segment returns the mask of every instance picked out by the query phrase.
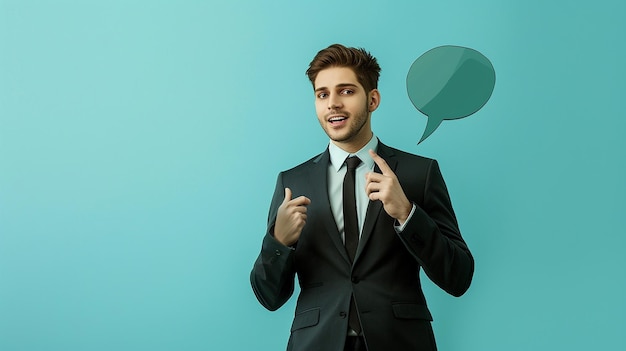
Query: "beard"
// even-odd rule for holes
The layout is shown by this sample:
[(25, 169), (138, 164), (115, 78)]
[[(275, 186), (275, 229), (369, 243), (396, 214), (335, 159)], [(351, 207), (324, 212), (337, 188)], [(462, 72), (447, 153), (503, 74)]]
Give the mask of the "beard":
[(336, 142), (349, 142), (361, 133), (368, 121), (368, 117), (369, 113), (367, 103), (363, 109), (356, 112), (355, 114), (351, 114), (346, 111), (338, 110), (332, 110), (324, 117), (324, 121), (327, 121), (328, 116), (335, 114), (342, 114), (348, 116), (349, 125), (347, 127), (347, 131), (341, 134), (337, 133), (334, 133), (331, 127), (326, 127), (324, 122), (320, 121), (320, 123), (325, 132), (330, 139)]

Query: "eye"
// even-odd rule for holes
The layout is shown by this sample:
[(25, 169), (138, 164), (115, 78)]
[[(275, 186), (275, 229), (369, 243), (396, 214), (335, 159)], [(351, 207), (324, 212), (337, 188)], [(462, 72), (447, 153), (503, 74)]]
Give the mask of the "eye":
[(350, 89), (345, 89), (341, 91), (341, 94), (344, 95), (350, 95), (354, 94), (354, 90)]
[(329, 95), (325, 92), (321, 92), (317, 94), (317, 96), (319, 99), (323, 99), (327, 97)]

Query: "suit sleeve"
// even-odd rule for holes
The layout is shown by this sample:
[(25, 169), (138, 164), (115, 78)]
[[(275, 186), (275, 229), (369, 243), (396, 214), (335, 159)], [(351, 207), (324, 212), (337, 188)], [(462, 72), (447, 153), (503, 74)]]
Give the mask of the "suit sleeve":
[(276, 219), (278, 208), (282, 202), (284, 197), (284, 190), (281, 173), (278, 177), (268, 216), (268, 223), (267, 230), (263, 239), (261, 251), (254, 264), (250, 277), (252, 288), (259, 302), (266, 308), (272, 311), (276, 310), (284, 304), (293, 294), (294, 288), (295, 269), (293, 259), (293, 250), (285, 246), (276, 240), (273, 235), (273, 229)]
[(430, 279), (441, 288), (453, 296), (462, 296), (470, 286), (474, 270), (474, 260), (466, 244), (461, 235), (446, 186), (436, 161), (432, 160), (428, 168), (428, 172), (424, 186), (424, 197), (421, 205), (417, 205), (413, 215), (403, 230), (399, 235), (404, 244), (422, 267)]

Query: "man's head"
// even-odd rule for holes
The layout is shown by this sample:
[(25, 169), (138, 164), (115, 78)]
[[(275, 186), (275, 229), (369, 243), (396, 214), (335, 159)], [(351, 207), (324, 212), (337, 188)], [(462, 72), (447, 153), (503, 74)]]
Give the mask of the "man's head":
[(362, 49), (347, 48), (336, 44), (319, 52), (311, 63), (307, 73), (312, 82), (315, 94), (315, 104), (317, 116), (321, 126), (332, 141), (338, 146), (348, 152), (355, 152), (362, 148), (372, 137), (371, 124), (371, 113), (376, 110), (380, 102), (380, 95), (376, 87), (380, 69), (374, 57)]
[(349, 48), (339, 44), (334, 44), (320, 51), (319, 51), (310, 64), (306, 73), (315, 90), (315, 80), (319, 72), (325, 69), (333, 67), (346, 67), (352, 69), (356, 76), (359, 82), (367, 92), (377, 88), (378, 81), (381, 69), (377, 62), (376, 58), (362, 48)]

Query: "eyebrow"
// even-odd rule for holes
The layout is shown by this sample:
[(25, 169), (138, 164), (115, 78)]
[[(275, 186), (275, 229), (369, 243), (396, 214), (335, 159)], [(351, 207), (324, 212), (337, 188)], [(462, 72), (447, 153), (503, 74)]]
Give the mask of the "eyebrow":
[[(340, 88), (351, 87), (356, 88), (357, 86), (356, 84), (350, 83), (340, 83), (335, 86), (335, 88)], [(328, 88), (326, 87), (320, 87), (314, 90), (316, 92), (324, 90), (328, 90)]]

